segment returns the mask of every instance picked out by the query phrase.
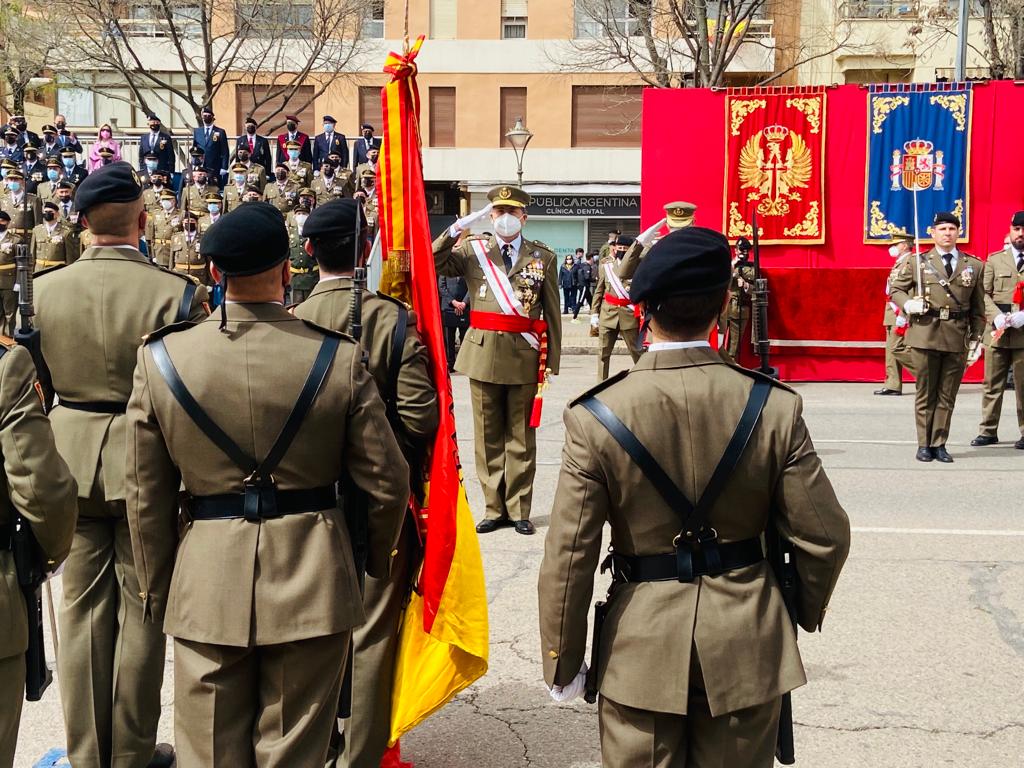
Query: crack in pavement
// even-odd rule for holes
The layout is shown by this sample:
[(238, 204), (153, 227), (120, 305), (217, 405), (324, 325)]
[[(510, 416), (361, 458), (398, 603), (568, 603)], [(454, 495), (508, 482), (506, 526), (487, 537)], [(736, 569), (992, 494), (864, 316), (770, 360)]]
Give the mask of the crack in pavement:
[(987, 731), (962, 731), (911, 725), (868, 725), (849, 727), (820, 725), (794, 721), (795, 726), (818, 730), (852, 733), (892, 730), (902, 730), (919, 732), (932, 735), (948, 735), (977, 737), (983, 739), (989, 739), (1005, 731), (1024, 727), (1024, 723), (1018, 722), (1007, 723)]
[(1006, 566), (992, 564), (981, 567), (977, 566), (970, 567), (971, 575), (969, 581), (972, 592), (970, 598), (973, 605), (991, 616), (1002, 639), (1019, 656), (1024, 657), (1024, 626), (1016, 612), (1003, 603), (1003, 591), (999, 584), (999, 577), (1009, 570)]
[(515, 725), (511, 720), (507, 720), (493, 713), (483, 711), (477, 700), (480, 691), (473, 691), (465, 698), (465, 702), (473, 709), (474, 713), (480, 716), (492, 719), (506, 726), (510, 733), (520, 744), (523, 750), (523, 758), (527, 767), (528, 768), (533, 765), (533, 761), (529, 753), (529, 746), (525, 738), (516, 730)]

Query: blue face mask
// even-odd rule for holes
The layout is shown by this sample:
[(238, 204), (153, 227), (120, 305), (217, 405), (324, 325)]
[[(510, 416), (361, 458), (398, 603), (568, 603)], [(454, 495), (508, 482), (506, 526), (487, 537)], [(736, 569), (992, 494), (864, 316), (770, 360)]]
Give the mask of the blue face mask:
[(220, 206), (214, 203), (207, 204), (208, 211), (212, 214), (216, 214), (219, 210)]
[(21, 189), (21, 183), (17, 181), (11, 181), (8, 186), (12, 193), (18, 193)]
[(7, 175), (7, 170), (5, 169), (0, 168), (0, 179), (5, 179)]
[(335, 127), (333, 123), (324, 123), (323, 125), (324, 131), (325, 133), (329, 133), (333, 132), (334, 128)]
[(291, 160), (295, 160), (298, 159), (300, 153), (299, 150), (289, 150), (288, 155)]
[(234, 177), (235, 182), (240, 185), (246, 181), (246, 174), (235, 174)]
[(58, 171), (50, 169), (47, 172), (48, 179), (52, 182), (57, 180), (59, 176)]
[(65, 167), (69, 169), (73, 168), (75, 164), (74, 158), (65, 158), (62, 162)]
[(154, 161), (146, 161), (146, 167), (148, 171), (152, 172), (158, 169), (158, 162)]

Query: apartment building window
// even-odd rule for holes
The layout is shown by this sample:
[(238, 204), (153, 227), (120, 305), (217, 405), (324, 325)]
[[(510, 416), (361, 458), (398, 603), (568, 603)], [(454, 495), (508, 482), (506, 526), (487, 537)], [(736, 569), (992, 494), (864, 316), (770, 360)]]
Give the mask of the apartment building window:
[(512, 146), (505, 134), (514, 126), (517, 119), (522, 119), (524, 125), (528, 125), (527, 116), (527, 87), (501, 87), (500, 92), (500, 111), (499, 146), (508, 148)]
[(456, 135), (456, 89), (452, 87), (429, 87), (429, 146), (434, 147), (454, 147)]
[(431, 39), (455, 39), (457, 30), (457, 0), (430, 0), (430, 23)]
[(845, 71), (845, 83), (850, 84), (897, 83), (905, 83), (912, 81), (913, 69), (887, 69), (883, 70), (869, 69), (853, 69)]
[[(103, 123), (116, 121), (118, 133), (130, 129), (143, 129), (147, 127), (147, 111), (135, 106), (136, 101), (127, 85), (118, 73), (111, 71), (78, 73), (74, 79), (59, 78), (57, 82), (57, 111), (67, 117), (69, 127), (77, 129), (94, 127)], [(154, 77), (168, 88), (153, 87), (140, 91), (148, 106), (159, 114), (164, 124), (172, 129), (183, 130), (191, 127), (194, 121), (193, 110), (186, 101), (172, 92), (170, 88), (187, 91), (188, 80), (184, 73), (152, 72)], [(200, 83), (193, 81), (193, 88), (201, 88)]]
[(183, 36), (200, 36), (200, 21), (202, 17), (202, 10), (199, 3), (180, 2), (170, 7), (166, 7), (157, 2), (140, 2), (129, 5), (126, 9), (124, 18), (120, 22), (125, 33), (130, 36), (149, 37), (166, 37), (170, 35), (172, 24), (176, 35)]
[(845, 18), (856, 19), (891, 18), (917, 18), (919, 9), (917, 0), (849, 0), (843, 6), (843, 14)]
[(374, 126), (375, 130), (379, 134), (383, 129), (383, 121), (381, 97), (381, 88), (377, 86), (360, 86), (359, 91), (359, 120), (360, 126), (367, 123)]
[(284, 38), (298, 39), (308, 37), (313, 26), (313, 7), (312, 3), (277, 0), (270, 2), (253, 3), (246, 0), (240, 0), (235, 7), (237, 29), (244, 30), (247, 36), (255, 37)]
[(284, 124), (286, 115), (293, 114), (299, 118), (301, 127), (308, 128), (315, 124), (314, 91), (313, 86), (299, 86), (286, 102), (286, 89), (279, 88), (272, 91), (271, 87), (258, 85), (246, 86), (238, 85), (235, 90), (236, 98), (236, 135), (244, 131), (244, 119), (251, 115), (257, 122), (261, 130), (275, 130)]
[(597, 38), (609, 36), (610, 31), (631, 36), (642, 36), (645, 18), (649, 24), (651, 0), (575, 0), (574, 13), (575, 38)]
[(371, 0), (367, 3), (366, 14), (362, 27), (362, 37), (369, 39), (383, 39), (385, 35), (384, 25), (385, 13), (385, 4), (384, 0)]
[(613, 86), (574, 86), (572, 90), (572, 116), (571, 137), (572, 147), (639, 147), (641, 136), (641, 98), (642, 88), (638, 86), (621, 87)]
[(527, 0), (502, 0), (501, 7), (501, 39), (522, 39), (526, 37), (527, 29)]

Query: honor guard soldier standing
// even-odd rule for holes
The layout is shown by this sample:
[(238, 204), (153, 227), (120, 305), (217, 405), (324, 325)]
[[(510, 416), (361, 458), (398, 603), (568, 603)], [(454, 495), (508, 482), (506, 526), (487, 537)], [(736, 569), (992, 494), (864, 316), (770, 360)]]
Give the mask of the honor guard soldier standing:
[(286, 214), (293, 209), (297, 200), (300, 185), (289, 177), (288, 166), (284, 163), (279, 163), (275, 170), (275, 181), (266, 186), (263, 193), (266, 201), (274, 205), (282, 214)]
[[(341, 768), (379, 768), (390, 736), (391, 694), (400, 620), (418, 570), (420, 555), (416, 521), (408, 513), (392, 558), (391, 572), (382, 578), (367, 578), (363, 602), (368, 622), (354, 631), (353, 641), (352, 713), (344, 725), (344, 750), (336, 764)], [(417, 331), (415, 315), (400, 302), (390, 297), (363, 290), (360, 319), (362, 328), (360, 344), (368, 353), (366, 365), (384, 399), (391, 429), (415, 475), (433, 441), (439, 417), (435, 391), (428, 369), (428, 356)], [(360, 260), (365, 259), (369, 245), (368, 234), (357, 200), (338, 200), (318, 207), (305, 222), (306, 254), (320, 265), (321, 278), (307, 300), (292, 310), (297, 317), (343, 333), (351, 332), (352, 276), (358, 239)]]
[(173, 270), (178, 273), (193, 278), (203, 285), (208, 286), (213, 285), (209, 272), (207, 258), (201, 251), (200, 215), (194, 211), (183, 211), (181, 215), (182, 225), (182, 231), (172, 234), (170, 247)]
[[(281, 214), (267, 203), (251, 203), (228, 214), (206, 236), (215, 276), (227, 292), (219, 314), (200, 324), (180, 324), (151, 335), (140, 351), (129, 412), (129, 518), (149, 627), (162, 627), (174, 639), (175, 733), (180, 768), (234, 765), (310, 768), (324, 764), (335, 718), (351, 630), (365, 620), (348, 534), (335, 489), (346, 475), (367, 495), (368, 573), (386, 577), (408, 499), (407, 465), (385, 419), (385, 407), (352, 339), (291, 316), (279, 302), (289, 281), (287, 234)], [(178, 489), (184, 485), (186, 526), (179, 526)]]
[(15, 278), (14, 250), (18, 244), (30, 244), (32, 231), (42, 220), (40, 203), (38, 198), (24, 190), (24, 176), (20, 168), (9, 170), (5, 179), (9, 192), (3, 196), (2, 209), (11, 218), (7, 233), (13, 247), (8, 252), (0, 248), (0, 296), (4, 318), (3, 335), (14, 337), (15, 321), (17, 305), (17, 295), (14, 290)]
[(934, 247), (927, 253), (919, 256), (921, 285), (917, 285), (916, 258), (909, 259), (892, 285), (892, 299), (908, 316), (910, 322), (905, 341), (911, 349), (916, 381), (915, 409), (918, 443), (917, 460), (924, 462), (935, 460), (945, 463), (954, 462), (946, 447), (955, 401), (967, 363), (968, 350), (972, 343), (979, 342), (986, 325), (984, 293), (982, 278), (983, 263), (975, 257), (959, 251), (956, 246), (961, 221), (953, 213), (941, 212), (935, 215), (931, 231)]
[(330, 200), (352, 197), (354, 192), (352, 181), (351, 172), (345, 165), (341, 164), (340, 156), (332, 155), (325, 159), (321, 167), (319, 176), (315, 179), (311, 187), (316, 195), (318, 205), (322, 205)]
[(13, 345), (11, 338), (0, 338), (0, 449), (6, 490), (0, 501), (0, 614), (6, 618), (0, 637), (0, 768), (13, 768), (22, 704), (26, 691), (26, 656), (29, 634), (24, 593), (19, 586), (13, 553), (15, 514), (19, 514), (28, 524), (42, 552), (47, 571), (55, 571), (71, 549), (77, 511), (75, 482), (67, 466), (57, 452), (52, 431), (35, 388), (36, 372), (30, 351)]
[[(536, 465), (536, 434), (531, 411), (537, 407), (538, 382), (558, 373), (561, 347), (561, 319), (556, 256), (545, 245), (525, 239), (521, 234), (530, 195), (518, 188), (506, 184), (489, 191), (490, 206), (459, 220), (432, 243), (438, 275), (466, 278), (471, 304), (470, 327), (454, 368), (469, 377), (473, 409), (477, 470), (486, 504), (485, 518), (476, 526), (479, 533), (491, 532), (504, 525), (514, 525), (516, 531), (527, 536), (535, 532), (529, 519)], [(488, 216), (498, 237), (463, 237), (470, 226)]]
[(902, 372), (904, 368), (913, 373), (913, 367), (910, 348), (906, 345), (905, 336), (907, 332), (908, 320), (902, 310), (892, 299), (892, 286), (908, 260), (912, 259), (915, 242), (914, 236), (906, 232), (898, 232), (893, 235), (895, 242), (889, 249), (889, 253), (895, 260), (886, 282), (886, 302), (883, 323), (886, 333), (885, 362), (885, 381), (881, 389), (874, 391), (874, 395), (883, 396), (900, 396), (902, 392)]
[(720, 317), (718, 327), (724, 342), (720, 347), (720, 353), (727, 362), (735, 364), (738, 360), (743, 334), (749, 322), (751, 310), (750, 292), (754, 284), (755, 274), (754, 268), (749, 259), (751, 244), (743, 237), (737, 247), (737, 257), (733, 264), (729, 289), (730, 297), (727, 307)]
[(185, 187), (181, 194), (181, 211), (195, 211), (206, 210), (206, 196), (212, 191), (217, 189), (216, 185), (210, 183), (212, 170), (201, 166), (192, 170), (192, 184)]
[(54, 202), (47, 202), (43, 205), (42, 222), (33, 229), (30, 245), (31, 264), (36, 272), (56, 266), (63, 266), (74, 262), (79, 257), (77, 240), (68, 234), (72, 226), (60, 218), (58, 204)]
[(783, 694), (807, 682), (782, 589), (765, 558), (761, 537), (771, 527), (793, 548), (799, 595), (792, 606), (801, 627), (810, 632), (819, 630), (849, 548), (850, 525), (810, 441), (798, 394), (769, 378), (725, 363), (707, 341), (725, 304), (731, 271), (729, 245), (723, 234), (692, 227), (668, 235), (652, 247), (633, 279), (630, 298), (644, 308), (654, 342), (635, 367), (586, 392), (566, 409), (562, 466), (539, 576), (539, 607), (544, 676), (556, 701), (568, 701), (582, 693), (588, 670), (584, 660), (588, 613), (605, 523), (610, 524), (611, 585), (602, 624), (595, 632), (595, 669), (587, 683), (588, 699), (598, 692), (602, 761), (605, 766), (764, 768), (773, 767)]
[(288, 169), (289, 175), (289, 179), (301, 187), (307, 187), (313, 182), (313, 169), (311, 164), (300, 159), (301, 146), (299, 142), (295, 141), (288, 141), (286, 144), (286, 160), (283, 165)]
[(619, 235), (607, 256), (598, 263), (599, 274), (592, 304), (592, 325), (596, 324), (599, 329), (600, 346), (598, 366), (598, 380), (608, 379), (610, 360), (615, 344), (621, 334), (634, 363), (640, 358), (642, 351), (638, 346), (639, 310), (629, 299), (630, 280), (621, 278), (619, 271), (625, 253), (634, 243), (634, 238)]
[(146, 239), (149, 249), (149, 255), (156, 264), (165, 268), (174, 269), (174, 261), (171, 247), (173, 238), (175, 234), (182, 231), (182, 216), (178, 210), (174, 192), (170, 189), (163, 189), (160, 195), (160, 209), (157, 213), (148, 215), (146, 225)]
[(1019, 211), (1012, 217), (1008, 246), (1003, 250), (990, 254), (986, 262), (982, 279), (987, 320), (990, 324), (985, 332), (985, 374), (982, 404), (982, 417), (978, 436), (972, 440), (971, 446), (987, 446), (998, 442), (997, 432), (1008, 375), (1012, 371), (1015, 383), (1016, 413), (1021, 438), (1014, 443), (1015, 448), (1024, 450), (1024, 211)]
[[(143, 623), (145, 593), (141, 595), (125, 515), (125, 473), (126, 410), (138, 346), (145, 335), (172, 322), (206, 317), (207, 292), (193, 282), (154, 265), (136, 249), (146, 220), (139, 177), (128, 162), (118, 162), (91, 173), (78, 189), (77, 203), (95, 242), (74, 264), (45, 271), (35, 281), (36, 317), (44, 355), (59, 403), (50, 416), (58, 449), (77, 480), (79, 517), (72, 548), (63, 573), (63, 597), (59, 610), (61, 647), (58, 665), (69, 760), (72, 765), (141, 768), (171, 765), (173, 753), (164, 745), (154, 755), (163, 674), (165, 640), (158, 626)], [(177, 487), (162, 502), (177, 505)]]

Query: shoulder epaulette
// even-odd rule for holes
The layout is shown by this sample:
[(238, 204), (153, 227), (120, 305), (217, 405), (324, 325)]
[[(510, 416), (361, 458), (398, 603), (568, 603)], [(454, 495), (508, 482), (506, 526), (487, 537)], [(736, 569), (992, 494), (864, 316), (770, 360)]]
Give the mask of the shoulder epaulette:
[(406, 309), (410, 311), (411, 307), (401, 300), (394, 297), (388, 294), (377, 291), (374, 295), (389, 302), (397, 305)]
[(311, 329), (328, 336), (332, 336), (355, 344), (356, 340), (348, 334), (324, 327), (306, 319), (302, 319), (302, 322)]
[(65, 263), (63, 264), (58, 264), (44, 269), (34, 273), (33, 280), (37, 278), (56, 271), (64, 268), (70, 265)]
[(790, 386), (773, 377), (767, 375), (757, 370), (746, 368), (737, 364), (725, 361), (728, 366), (734, 370), (747, 376), (754, 379), (766, 380), (775, 386), (796, 394), (796, 391)]
[(485, 241), (490, 239), (490, 237), (482, 234), (477, 235), (471, 235), (463, 241), (481, 240), (485, 240)]
[(202, 284), (198, 277), (175, 271), (160, 265), (152, 264), (163, 272), (174, 276), (187, 282), (192, 282), (198, 285)]
[(176, 332), (183, 331), (198, 325), (197, 321), (182, 321), (164, 326), (148, 334), (143, 337), (143, 346), (155, 340)]
[(626, 378), (630, 371), (626, 369), (608, 378), (585, 391), (576, 398), (570, 402), (569, 406), (572, 407), (578, 404), (582, 401), (590, 397), (599, 393), (614, 384)]

